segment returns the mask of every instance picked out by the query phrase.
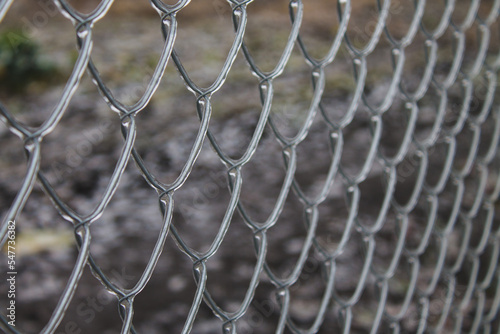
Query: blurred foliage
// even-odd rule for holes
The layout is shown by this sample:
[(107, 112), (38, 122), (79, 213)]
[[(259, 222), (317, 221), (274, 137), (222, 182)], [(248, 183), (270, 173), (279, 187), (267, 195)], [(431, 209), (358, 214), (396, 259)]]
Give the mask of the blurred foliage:
[(20, 31), (10, 30), (0, 34), (0, 89), (4, 92), (11, 93), (23, 93), (32, 83), (38, 83), (42, 84), (50, 82), (59, 75), (58, 67), (52, 62), (43, 59), (39, 45)]

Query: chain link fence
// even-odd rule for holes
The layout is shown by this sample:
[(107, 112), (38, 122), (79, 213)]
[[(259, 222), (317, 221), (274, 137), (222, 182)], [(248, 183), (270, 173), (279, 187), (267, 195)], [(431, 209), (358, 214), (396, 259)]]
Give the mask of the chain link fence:
[[(440, 1), (341, 0), (333, 1), (160, 1), (39, 1), (35, 4), (3, 0), (0, 4), (4, 41), (0, 50), (2, 97), (0, 108), (2, 151), (0, 180), (2, 215), (2, 307), (0, 326), (5, 333), (116, 333), (337, 333), (500, 333), (500, 213), (499, 94), (500, 42), (500, 0)], [(39, 51), (50, 55), (49, 60), (36, 56)]]

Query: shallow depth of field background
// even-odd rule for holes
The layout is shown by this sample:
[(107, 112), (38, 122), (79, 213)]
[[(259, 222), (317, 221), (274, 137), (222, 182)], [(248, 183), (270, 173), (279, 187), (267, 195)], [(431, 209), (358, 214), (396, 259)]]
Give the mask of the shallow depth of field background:
[[(78, 55), (74, 29), (49, 0), (15, 1), (0, 27), (0, 102), (27, 125), (40, 126), (58, 99)], [(43, 142), (42, 169), (63, 199), (80, 212), (88, 212), (98, 202), (112, 172), (122, 145), (118, 116), (106, 104), (86, 75), (60, 124)], [(77, 252), (72, 227), (61, 218), (39, 186), (35, 188), (18, 221), (18, 324), (20, 332), (38, 333), (47, 322), (72, 269)], [(158, 235), (162, 219), (156, 194), (146, 183), (131, 160), (115, 196), (99, 221), (92, 225), (92, 253), (102, 269), (123, 286), (132, 287), (141, 274)], [(95, 25), (92, 57), (102, 76), (119, 100), (131, 105), (142, 95), (162, 49), (161, 19), (147, 1), (117, 0), (108, 14)], [(172, 62), (150, 104), (139, 114), (136, 147), (154, 174), (164, 182), (174, 181), (185, 162), (199, 126), (194, 95), (186, 89)], [(192, 263), (169, 238), (151, 281), (136, 298), (134, 323), (139, 333), (180, 333), (197, 287), (192, 276)], [(179, 28), (175, 49), (195, 82), (204, 87), (210, 85), (220, 70), (234, 37), (230, 6), (223, 0), (194, 0), (178, 14)], [(215, 236), (229, 199), (226, 171), (207, 141), (188, 182), (175, 194), (174, 224), (190, 246), (205, 251)], [(261, 111), (257, 78), (252, 75), (243, 55), (239, 55), (224, 86), (212, 97), (213, 115), (210, 127), (224, 150), (236, 158), (245, 151)], [(236, 310), (246, 291), (255, 263), (251, 232), (237, 213), (221, 248), (209, 262), (208, 288), (216, 301), (228, 310)], [(253, 218), (263, 222), (273, 208), (285, 175), (281, 147), (268, 127), (254, 158), (243, 170), (244, 182), (241, 198)], [(117, 333), (121, 326), (116, 299), (105, 291), (87, 268), (58, 333)], [(291, 28), (287, 0), (256, 0), (248, 6), (249, 18), (245, 41), (260, 67), (271, 70), (279, 58)], [(276, 80), (272, 114), (282, 132), (292, 137), (302, 124), (312, 96), (311, 71), (297, 46), (283, 74)], [(268, 265), (283, 275), (289, 274), (301, 250), (306, 231), (301, 203), (292, 192), (277, 225), (269, 231)], [(310, 195), (322, 188), (332, 157), (328, 128), (318, 114), (306, 140), (299, 146), (296, 179)], [(319, 57), (327, 52), (338, 28), (336, 0), (304, 0), (305, 17), (300, 34), (313, 55)], [(0, 213), (7, 211), (27, 171), (23, 143), (0, 122)], [(328, 67), (323, 104), (331, 120), (340, 120), (345, 114), (352, 99), (356, 83), (351, 56), (344, 44), (333, 64)], [(324, 288), (320, 263), (312, 250), (301, 278), (292, 290), (291, 318), (304, 327), (313, 323)], [(325, 203), (321, 205), (317, 239), (331, 251), (339, 245), (349, 214), (344, 183), (338, 176)], [(362, 102), (352, 122), (343, 131), (345, 141), (341, 164), (352, 176), (360, 171), (371, 144), (370, 115)], [(240, 322), (240, 333), (273, 333), (279, 314), (273, 286), (263, 273), (252, 307)], [(368, 56), (368, 74), (364, 93), (369, 103), (379, 104), (386, 95), (393, 74), (389, 41), (384, 36), (373, 53)], [(354, 230), (344, 253), (338, 258), (334, 289), (345, 298), (354, 292), (363, 265), (365, 249), (361, 234)], [(381, 165), (376, 159), (367, 179), (360, 184), (362, 197), (357, 220), (366, 225), (374, 224), (386, 186)], [(378, 12), (376, 0), (355, 0), (348, 32), (355, 47), (365, 46), (377, 22)], [(407, 120), (403, 100), (398, 96), (385, 116), (380, 152), (393, 155), (403, 137)], [(424, 37), (422, 32), (407, 49), (403, 85), (411, 90), (417, 87), (426, 63)], [(393, 201), (405, 204), (414, 188), (419, 162), (414, 146), (398, 171), (398, 183)], [(385, 269), (395, 246), (398, 221), (392, 209), (378, 238), (373, 265)], [(367, 333), (374, 318), (378, 301), (373, 288), (367, 288), (355, 310), (352, 333)], [(414, 14), (413, 0), (392, 1), (388, 29), (395, 37), (404, 36)], [(421, 103), (415, 136), (423, 138), (431, 131), (440, 97), (431, 88)], [(406, 237), (409, 248), (418, 245), (429, 213), (424, 196), (410, 216), (410, 227)], [(435, 76), (442, 79), (450, 69), (455, 50), (451, 27), (440, 40)], [(396, 313), (409, 284), (408, 266), (403, 261), (391, 285), (389, 304)], [(202, 302), (192, 333), (220, 333), (222, 324)], [(457, 120), (462, 91), (459, 82), (450, 92), (445, 126), (452, 127)], [(419, 284), (424, 287), (432, 275), (436, 259), (433, 242), (421, 259)], [(425, 179), (432, 184), (442, 170), (446, 144), (438, 144), (430, 156), (431, 171)], [(422, 23), (431, 29), (438, 25), (444, 6), (444, 1), (428, 1)], [(467, 35), (463, 68), (471, 67), (478, 48), (477, 23)], [(454, 190), (451, 181), (440, 200), (437, 224), (444, 224), (451, 208)], [(342, 327), (337, 307), (332, 304), (320, 333), (334, 333)], [(479, 171), (472, 172), (462, 205), (465, 210), (473, 204)], [(445, 289), (438, 287), (429, 321), (436, 321), (443, 304)], [(415, 331), (418, 300), (414, 300), (403, 326), (409, 332)], [(480, 109), (486, 84), (479, 79), (475, 87), (473, 112)], [(499, 53), (499, 23), (491, 29), (490, 58)], [(459, 23), (466, 15), (470, 1), (458, 1), (452, 18)], [(494, 126), (493, 116), (484, 129), (479, 152), (485, 151)], [(451, 244), (447, 256), (454, 260), (460, 248), (460, 228)], [(84, 12), (92, 9), (97, 1), (67, 1)], [(463, 297), (469, 269), (465, 264), (456, 299)], [(453, 167), (460, 168), (469, 152), (459, 149)], [(457, 137), (458, 144), (470, 142), (473, 134), (465, 130)], [(499, 172), (490, 173), (486, 192), (492, 192)], [(482, 1), (479, 13), (488, 13), (494, 1)], [(482, 231), (479, 222), (471, 239), (473, 244)], [(3, 297), (5, 286), (2, 280), (0, 293)], [(471, 326), (472, 318), (462, 326)]]

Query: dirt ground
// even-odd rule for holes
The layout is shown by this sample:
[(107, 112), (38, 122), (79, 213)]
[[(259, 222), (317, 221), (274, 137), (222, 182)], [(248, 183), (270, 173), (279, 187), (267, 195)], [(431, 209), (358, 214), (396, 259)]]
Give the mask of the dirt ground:
[[(119, 116), (104, 102), (89, 75), (85, 76), (59, 125), (43, 141), (41, 170), (61, 197), (79, 213), (89, 212), (100, 200), (123, 146)], [(44, 122), (58, 99), (78, 55), (74, 28), (49, 0), (15, 1), (0, 28), (8, 44), (28, 40), (33, 47), (26, 78), (14, 83), (5, 64), (5, 55), (0, 47), (0, 101), (15, 117), (33, 128)], [(17, 328), (22, 333), (39, 333), (49, 319), (70, 274), (78, 254), (72, 227), (62, 218), (39, 185), (35, 187), (17, 222), (18, 267)], [(130, 289), (141, 276), (163, 223), (157, 193), (149, 186), (131, 160), (120, 182), (119, 188), (100, 219), (92, 225), (92, 255), (104, 272), (115, 282)], [(117, 0), (107, 15), (94, 25), (92, 59), (117, 99), (131, 105), (142, 95), (162, 51), (161, 19), (147, 1)], [(184, 166), (199, 127), (195, 96), (186, 88), (171, 60), (159, 89), (138, 118), (135, 147), (154, 176), (166, 183), (174, 181)], [(380, 155), (394, 155), (404, 137), (410, 114), (400, 92), (382, 118), (383, 127), (378, 155), (364, 180), (358, 185), (361, 198), (351, 235), (336, 261), (335, 298), (347, 298), (355, 293), (369, 246), (358, 226), (374, 226), (387, 188), (387, 176)], [(174, 226), (188, 245), (199, 251), (208, 249), (220, 226), (230, 199), (226, 167), (206, 140), (189, 179), (175, 195)], [(135, 300), (134, 326), (138, 333), (181, 333), (196, 291), (192, 262), (169, 237), (151, 280)], [(205, 88), (217, 77), (234, 37), (230, 7), (225, 0), (193, 1), (178, 14), (179, 28), (174, 48), (194, 82)], [(213, 95), (210, 128), (225, 152), (234, 157), (242, 155), (251, 139), (261, 111), (259, 83), (240, 52), (223, 87)], [(416, 207), (405, 217), (409, 222), (405, 237), (406, 250), (391, 281), (386, 313), (397, 314), (411, 282), (409, 249), (416, 248), (425, 236), (427, 223), (432, 220), (435, 226), (419, 262), (418, 289), (425, 290), (435, 271), (442, 230), (452, 212), (457, 186), (450, 179), (438, 197), (438, 207), (434, 213), (425, 191), (419, 193)], [(353, 310), (351, 333), (368, 333), (374, 320), (379, 297), (374, 270), (387, 268), (396, 247), (402, 219), (395, 207), (408, 201), (417, 185), (418, 170), (423, 162), (413, 143), (398, 168), (396, 189), (382, 229), (375, 236), (376, 247), (365, 289)], [(350, 123), (341, 130), (344, 142), (339, 166), (350, 176), (362, 170), (374, 136), (372, 117), (367, 104), (380, 104), (389, 91), (393, 70), (389, 40), (385, 35), (368, 58), (364, 98)], [(235, 214), (221, 248), (208, 261), (208, 289), (222, 308), (235, 312), (243, 299), (256, 263), (252, 232), (239, 214)], [(272, 211), (285, 178), (282, 148), (268, 125), (255, 155), (242, 170), (244, 180), (240, 200), (253, 220), (264, 221)], [(56, 333), (118, 333), (122, 325), (116, 300), (86, 268), (68, 311)], [(287, 0), (262, 0), (249, 3), (245, 42), (259, 66), (270, 70), (278, 60), (291, 28)], [(297, 45), (283, 74), (275, 80), (272, 114), (278, 129), (291, 138), (302, 125), (313, 94), (310, 68)], [(457, 303), (466, 298), (471, 268), (479, 261), (477, 282), (485, 277), (498, 245), (500, 206), (494, 201), (490, 226), (484, 209), (473, 220), (473, 227), (459, 219), (446, 248), (445, 272), (463, 251), (465, 236), (471, 235), (467, 248), (477, 246), (488, 227), (492, 234), (480, 258), (471, 253), (455, 276), (457, 286), (453, 294)], [(295, 192), (291, 192), (276, 225), (268, 231), (267, 265), (283, 277), (290, 274), (306, 239), (305, 206)], [(335, 154), (331, 131), (321, 114), (317, 115), (305, 140), (297, 148), (298, 163), (295, 179), (307, 195), (319, 194)], [(357, 87), (352, 55), (345, 40), (333, 64), (327, 67), (322, 102), (326, 115), (335, 124), (345, 118)], [(312, 249), (299, 280), (291, 289), (290, 318), (303, 328), (313, 325), (326, 284), (324, 258)], [(319, 209), (316, 241), (332, 252), (340, 247), (351, 211), (350, 187), (339, 173)], [(315, 58), (325, 54), (339, 29), (336, 1), (303, 0), (305, 13), (300, 36)], [(23, 142), (0, 121), (0, 213), (7, 212), (27, 171)], [(272, 281), (263, 273), (250, 308), (239, 322), (238, 333), (274, 333), (281, 312)], [(367, 44), (379, 16), (376, 0), (353, 0), (352, 16), (347, 31), (352, 45), (360, 48)], [(421, 30), (406, 51), (402, 87), (415, 91), (427, 65), (425, 37)], [(438, 115), (439, 91), (432, 85), (420, 102), (413, 140), (428, 136)], [(412, 1), (392, 1), (387, 32), (400, 39), (407, 30), (415, 12)], [(433, 78), (441, 81), (452, 67), (457, 43), (450, 27), (438, 40), (439, 51)], [(436, 184), (449, 151), (443, 132), (428, 152), (427, 185)], [(491, 111), (481, 128), (477, 156), (485, 156), (498, 130), (498, 88), (494, 87), (496, 114)], [(464, 181), (465, 194), (459, 206), (462, 214), (472, 208), (484, 175), (476, 163)], [(448, 105), (442, 125), (447, 131), (457, 124), (464, 92), (459, 80), (448, 92)], [(222, 323), (203, 302), (191, 333), (222, 333)], [(447, 299), (448, 282), (443, 275), (429, 300), (429, 324), (436, 324)], [(455, 136), (457, 147), (451, 168), (459, 169), (465, 165), (475, 133), (466, 127)], [(333, 299), (318, 333), (340, 333), (345, 323), (345, 313)], [(473, 67), (480, 40), (477, 23), (466, 32), (463, 71)], [(401, 332), (416, 333), (422, 300), (413, 296), (401, 325)], [(477, 116), (483, 104), (487, 86), (483, 70), (474, 84), (470, 113)], [(485, 197), (494, 193), (498, 182), (500, 157), (497, 149), (486, 173)], [(438, 0), (427, 4), (422, 21), (426, 28), (436, 28), (445, 6)], [(490, 65), (499, 52), (499, 23), (490, 26), (490, 43), (485, 61)], [(463, 313), (463, 330), (469, 330), (480, 301), (477, 293)], [(487, 291), (485, 309), (491, 309), (500, 287), (496, 282)], [(451, 19), (460, 22), (467, 12), (467, 1), (459, 1)], [(67, 1), (81, 11), (90, 12), (98, 1)], [(4, 311), (7, 284), (0, 282), (0, 304)], [(491, 10), (493, 1), (481, 1), (479, 16)], [(385, 316), (379, 333), (392, 332)], [(0, 270), (4, 272), (6, 262), (2, 252)], [(497, 313), (492, 332), (500, 327)], [(492, 73), (498, 78), (498, 62)], [(14, 66), (28, 66), (19, 61)]]

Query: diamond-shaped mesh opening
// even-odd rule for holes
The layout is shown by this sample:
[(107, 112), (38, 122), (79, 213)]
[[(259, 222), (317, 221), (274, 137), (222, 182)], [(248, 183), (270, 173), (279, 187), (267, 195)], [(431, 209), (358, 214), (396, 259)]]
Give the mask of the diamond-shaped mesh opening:
[(0, 3), (0, 168), (1, 246), (0, 329), (6, 333), (166, 333), (398, 333), (497, 332), (499, 327), (499, 163), (500, 113), (498, 92), (500, 1), (310, 0), (159, 0), (143, 1), (7, 0)]

